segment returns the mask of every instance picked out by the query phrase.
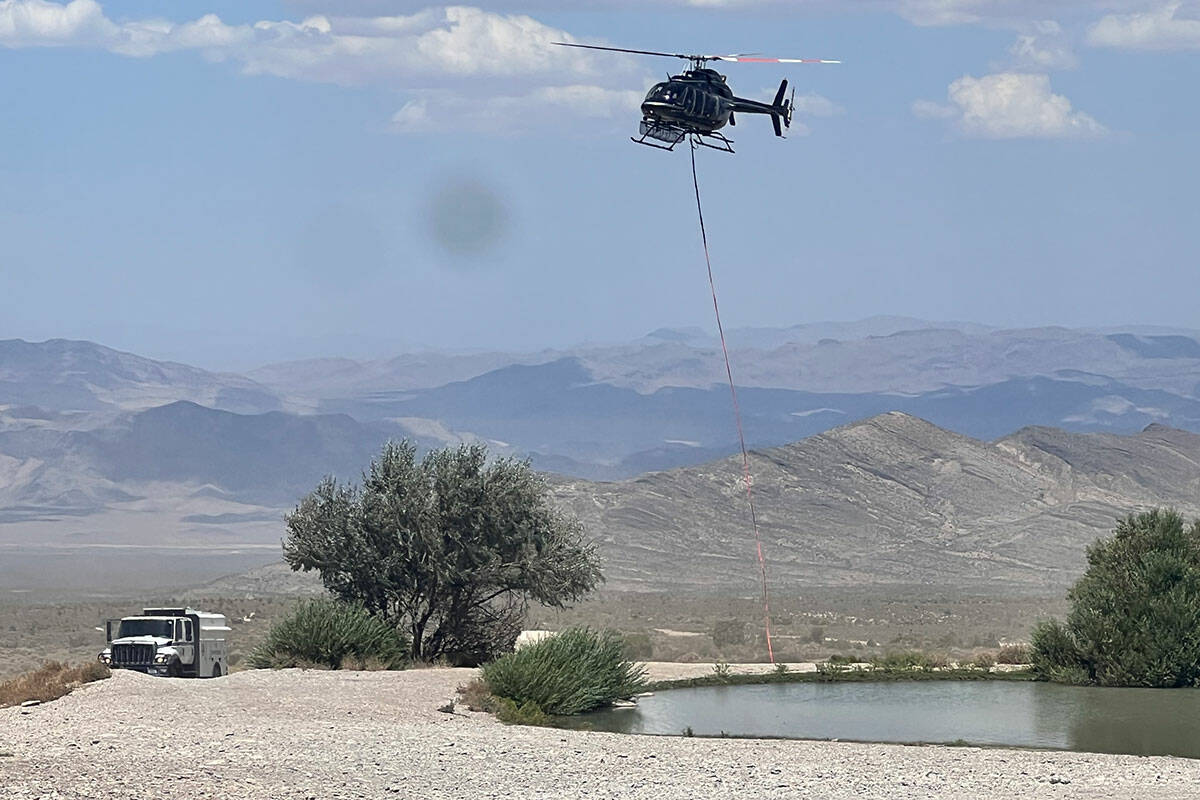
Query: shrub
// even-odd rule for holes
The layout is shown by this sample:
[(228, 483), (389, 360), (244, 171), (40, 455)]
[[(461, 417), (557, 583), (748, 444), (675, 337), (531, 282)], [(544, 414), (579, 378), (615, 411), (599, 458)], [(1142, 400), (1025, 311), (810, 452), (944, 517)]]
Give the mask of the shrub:
[(984, 652), (976, 655), (971, 662), (972, 666), (978, 669), (985, 670), (990, 670), (996, 664), (996, 658), (990, 653)]
[(331, 669), (402, 669), (408, 664), (409, 642), (404, 634), (380, 618), (369, 614), (362, 606), (331, 599), (315, 599), (300, 603), (291, 613), (273, 626), (262, 643), (245, 659), (249, 667), (258, 669), (267, 668), (309, 667)]
[(952, 666), (952, 662), (947, 655), (940, 653), (927, 655), (923, 668), (927, 670), (932, 669), (947, 669)]
[(467, 683), (458, 687), (457, 692), (461, 701), (469, 710), (478, 712), (483, 711), (495, 713), (498, 700), (490, 691), (486, 683), (480, 678), (476, 678)]
[(1029, 645), (1019, 644), (1012, 644), (1002, 646), (996, 656), (996, 660), (997, 664), (1016, 665), (1030, 664), (1031, 652)]
[(494, 712), (500, 721), (510, 724), (538, 726), (548, 726), (551, 721), (549, 716), (534, 702), (528, 701), (519, 706), (513, 701), (506, 698), (498, 698)]
[(492, 695), (511, 701), (519, 709), (530, 703), (548, 714), (558, 715), (578, 714), (630, 698), (645, 688), (645, 669), (623, 657), (621, 635), (611, 631), (597, 632), (584, 627), (570, 629), (502, 657), (484, 666), (482, 671), (483, 679)]
[(720, 661), (713, 664), (713, 673), (715, 677), (721, 680), (728, 680), (731, 676), (731, 667), (727, 662)]
[(932, 669), (934, 664), (930, 657), (918, 651), (893, 651), (874, 658), (871, 663), (874, 669), (885, 671), (901, 671), (917, 669), (924, 670)]
[(720, 620), (715, 623), (712, 634), (713, 644), (719, 648), (734, 645), (742, 645), (745, 641), (745, 627), (742, 621), (734, 619)]
[(646, 660), (652, 658), (653, 652), (653, 646), (650, 634), (646, 632), (624, 633), (622, 651), (625, 658), (632, 660)]
[(1063, 684), (1081, 686), (1093, 684), (1093, 678), (1085, 667), (1073, 665), (1051, 667), (1045, 676), (1050, 681)]
[(1200, 685), (1200, 521), (1187, 527), (1177, 511), (1158, 509), (1130, 516), (1120, 522), (1111, 537), (1098, 541), (1087, 549), (1088, 569), (1067, 595), (1073, 606), (1065, 622), (1043, 621), (1034, 630), (1032, 642), (1032, 664), (1041, 677), (1056, 681), (1117, 686), (1176, 687)]
[(62, 697), (81, 685), (110, 677), (111, 673), (108, 667), (98, 662), (93, 662), (74, 667), (60, 662), (46, 662), (38, 669), (21, 675), (0, 684), (0, 708), (17, 705), (30, 700), (48, 702)]

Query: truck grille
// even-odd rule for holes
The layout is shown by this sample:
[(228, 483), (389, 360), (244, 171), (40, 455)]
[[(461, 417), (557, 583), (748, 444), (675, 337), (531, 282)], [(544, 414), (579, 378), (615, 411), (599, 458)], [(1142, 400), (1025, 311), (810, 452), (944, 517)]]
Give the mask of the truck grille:
[(112, 662), (114, 666), (124, 667), (131, 666), (147, 666), (152, 664), (156, 647), (152, 644), (123, 643), (113, 645), (111, 649)]

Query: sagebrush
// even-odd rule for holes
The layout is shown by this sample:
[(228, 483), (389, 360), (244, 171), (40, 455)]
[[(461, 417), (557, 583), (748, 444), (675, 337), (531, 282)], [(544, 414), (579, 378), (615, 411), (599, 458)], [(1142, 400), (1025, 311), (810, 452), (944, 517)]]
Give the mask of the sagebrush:
[(315, 599), (302, 602), (287, 616), (272, 626), (265, 639), (247, 658), (247, 665), (254, 669), (273, 668), (308, 667), (331, 669), (403, 669), (409, 662), (410, 643), (404, 633), (382, 619), (372, 615), (359, 605), (331, 599)]
[(645, 689), (645, 667), (624, 658), (622, 636), (612, 631), (597, 632), (587, 628), (572, 628), (499, 658), (483, 667), (483, 679), (492, 695), (511, 701), (520, 709), (530, 704), (549, 715), (571, 715), (585, 712), (631, 698)]

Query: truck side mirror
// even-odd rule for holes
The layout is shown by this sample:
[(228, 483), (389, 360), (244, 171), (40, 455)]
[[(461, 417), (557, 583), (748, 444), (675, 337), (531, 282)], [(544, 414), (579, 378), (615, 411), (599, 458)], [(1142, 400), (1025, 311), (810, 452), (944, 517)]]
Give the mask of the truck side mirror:
[(106, 641), (111, 643), (114, 638), (114, 625), (119, 624), (120, 620), (116, 619), (107, 619), (105, 625)]

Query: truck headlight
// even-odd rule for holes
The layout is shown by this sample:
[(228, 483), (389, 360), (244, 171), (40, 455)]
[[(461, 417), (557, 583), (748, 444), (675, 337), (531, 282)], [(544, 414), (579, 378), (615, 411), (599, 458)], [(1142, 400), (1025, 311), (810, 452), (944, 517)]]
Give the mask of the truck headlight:
[(172, 658), (171, 654), (158, 654), (154, 659), (154, 664), (165, 664), (169, 662)]
[(100, 652), (97, 657), (99, 662), (106, 664), (111, 664), (111, 654), (104, 652)]

